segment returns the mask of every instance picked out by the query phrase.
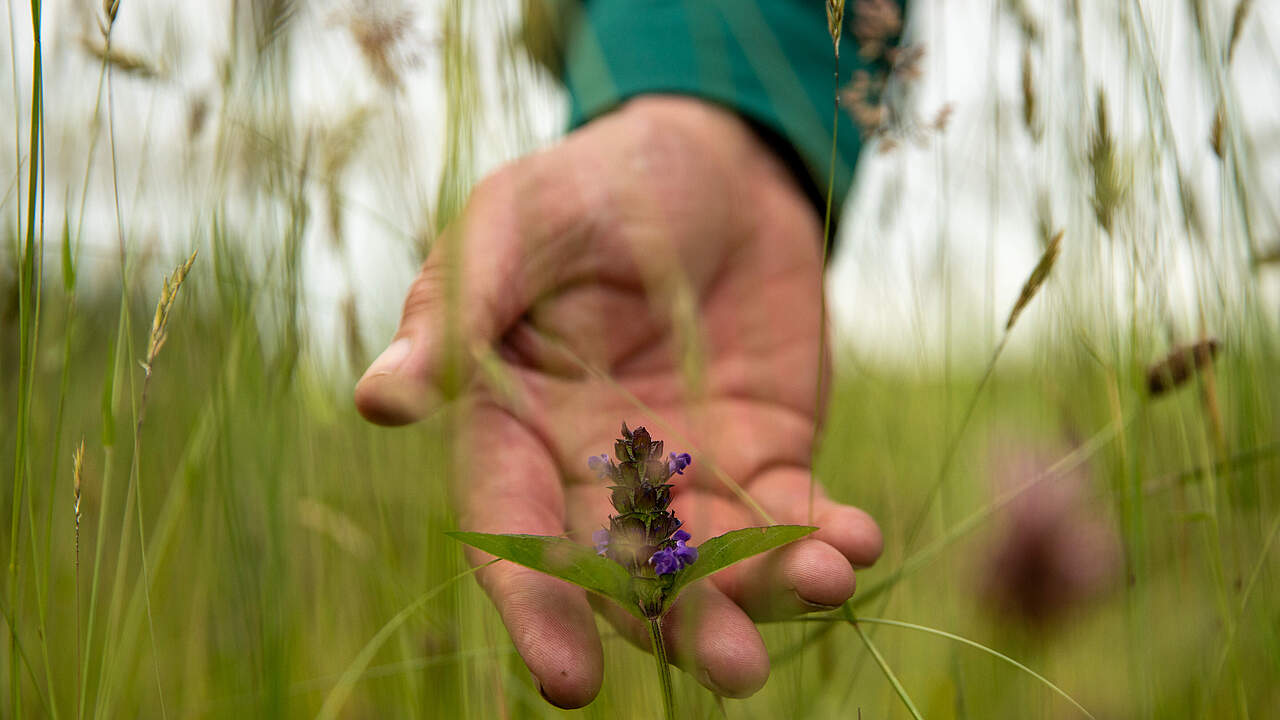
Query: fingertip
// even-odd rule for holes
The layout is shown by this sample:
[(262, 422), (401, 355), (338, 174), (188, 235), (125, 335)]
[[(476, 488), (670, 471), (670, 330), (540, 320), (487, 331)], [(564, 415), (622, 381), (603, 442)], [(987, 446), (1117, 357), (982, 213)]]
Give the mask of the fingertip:
[(864, 568), (873, 565), (879, 558), (883, 550), (883, 537), (875, 520), (866, 512), (856, 507), (844, 505), (835, 505), (820, 515), (817, 523), (821, 528), (812, 536), (831, 545), (842, 554), (854, 568)]
[(438, 403), (438, 394), (421, 383), (409, 381), (394, 374), (366, 374), (357, 384), (354, 391), (354, 403), (359, 413), (367, 420), (375, 424), (386, 426), (401, 426), (415, 422), (426, 416)]
[(798, 541), (787, 553), (782, 566), (784, 584), (794, 589), (798, 600), (810, 610), (829, 609), (844, 603), (853, 595), (856, 582), (852, 566), (844, 554), (826, 542), (812, 539)]
[(664, 636), (671, 647), (673, 659), (708, 689), (724, 697), (739, 698), (749, 697), (762, 688), (768, 679), (770, 671), (769, 657), (762, 638), (751, 619), (730, 599), (712, 586), (706, 585), (692, 597), (683, 598), (663, 623)]
[(603, 678), (603, 653), (591, 610), (583, 591), (559, 580), (528, 570), (511, 568), (512, 572), (502, 579), (491, 578), (488, 586), (513, 643), (528, 667), (540, 692), (552, 704), (565, 710), (588, 705), (598, 694)]

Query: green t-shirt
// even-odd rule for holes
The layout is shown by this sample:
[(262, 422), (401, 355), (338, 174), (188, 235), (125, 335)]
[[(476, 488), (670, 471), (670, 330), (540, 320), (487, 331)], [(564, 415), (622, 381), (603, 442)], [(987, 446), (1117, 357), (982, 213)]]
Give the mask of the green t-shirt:
[[(834, 53), (828, 29), (824, 0), (538, 0), (549, 3), (556, 23), (553, 66), (560, 74), (571, 98), (571, 126), (575, 127), (637, 95), (662, 92), (696, 96), (725, 105), (750, 120), (783, 155), (821, 211), (831, 168), (831, 140), (835, 90), (848, 84), (856, 70), (873, 70), (858, 54), (851, 29), (854, 1), (849, 0), (841, 42), (839, 84), (834, 77)], [(841, 109), (834, 173), (834, 213), (849, 190), (862, 137), (847, 113)]]

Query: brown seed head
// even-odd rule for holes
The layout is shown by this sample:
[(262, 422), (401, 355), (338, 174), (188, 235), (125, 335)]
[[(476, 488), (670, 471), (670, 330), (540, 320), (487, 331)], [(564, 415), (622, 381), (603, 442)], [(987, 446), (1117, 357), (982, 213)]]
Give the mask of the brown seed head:
[(1238, 0), (1233, 13), (1231, 31), (1228, 44), (1228, 64), (1234, 59), (1234, 55), (1240, 35), (1252, 4), (1252, 0)]
[(1041, 258), (1025, 282), (1021, 292), (1010, 313), (1006, 326), (1006, 331), (1011, 330), (1021, 313), (1034, 297), (1047, 278), (1057, 260), (1064, 231), (1060, 230), (1049, 242)]
[(1179, 387), (1187, 382), (1193, 375), (1209, 366), (1219, 350), (1220, 342), (1214, 338), (1204, 338), (1194, 343), (1176, 347), (1160, 360), (1149, 366), (1146, 373), (1147, 390), (1152, 397), (1157, 397)]
[(1219, 105), (1215, 113), (1209, 139), (1211, 147), (1215, 153), (1220, 159), (1224, 157), (1223, 137), (1224, 117), (1223, 107)]
[(1040, 134), (1036, 119), (1037, 99), (1034, 84), (1031, 50), (1029, 45), (1024, 48), (1022, 59), (1021, 78), (1023, 105), (1023, 116), (1024, 124), (1033, 137), (1039, 142)]
[(833, 47), (837, 60), (839, 56), (839, 43), (842, 30), (845, 5), (845, 0), (826, 0), (826, 10), (829, 34), (833, 42)]

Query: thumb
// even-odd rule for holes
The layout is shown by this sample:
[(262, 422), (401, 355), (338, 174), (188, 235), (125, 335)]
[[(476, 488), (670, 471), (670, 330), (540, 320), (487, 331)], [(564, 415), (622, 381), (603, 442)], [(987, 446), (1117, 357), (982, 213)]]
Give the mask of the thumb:
[(583, 268), (579, 248), (589, 235), (588, 216), (572, 166), (553, 150), (521, 160), (492, 174), (475, 188), (461, 216), (436, 241), (406, 297), (399, 328), (389, 346), (376, 358), (356, 385), (355, 404), (366, 420), (385, 425), (401, 425), (419, 420), (441, 404), (446, 377), (451, 387), (464, 380), (469, 372), (470, 347), (497, 342), (537, 299)]

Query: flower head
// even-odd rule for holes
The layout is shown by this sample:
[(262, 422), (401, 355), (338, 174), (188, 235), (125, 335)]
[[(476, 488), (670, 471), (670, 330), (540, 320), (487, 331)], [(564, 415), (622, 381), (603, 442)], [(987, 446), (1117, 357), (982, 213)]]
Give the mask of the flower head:
[(690, 535), (681, 529), (681, 522), (670, 509), (672, 484), (668, 481), (675, 475), (680, 474), (693, 462), (689, 453), (664, 453), (664, 442), (653, 439), (643, 426), (630, 430), (624, 423), (620, 437), (615, 442), (613, 459), (606, 455), (592, 456), (587, 465), (603, 480), (608, 481), (615, 514), (610, 516), (609, 529), (596, 532), (592, 537), (597, 552), (624, 565), (636, 576), (650, 577), (669, 575), (696, 561), (697, 550), (687, 545)]

